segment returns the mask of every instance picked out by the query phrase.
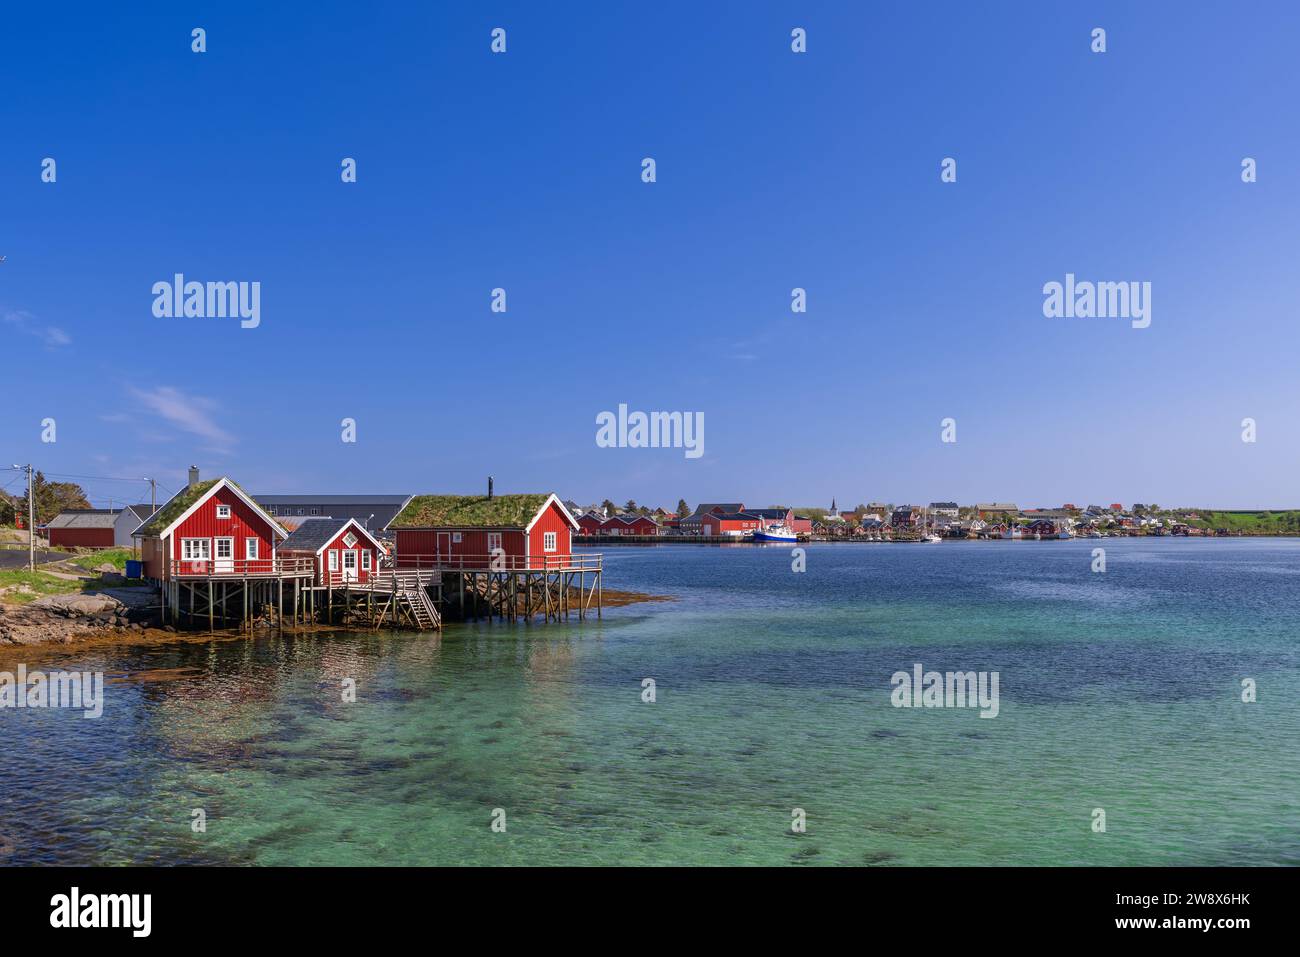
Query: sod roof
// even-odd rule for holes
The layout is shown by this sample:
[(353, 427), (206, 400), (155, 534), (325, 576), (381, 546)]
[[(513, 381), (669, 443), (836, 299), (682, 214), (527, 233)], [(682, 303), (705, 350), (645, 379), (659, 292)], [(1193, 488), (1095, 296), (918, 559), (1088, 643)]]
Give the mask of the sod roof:
[(389, 523), (388, 528), (467, 527), (495, 527), (518, 528), (526, 527), (549, 498), (550, 494), (511, 494), (495, 495), (490, 499), (484, 496), (452, 495), (414, 495), (402, 511)]
[[(160, 534), (221, 481), (220, 477), (213, 479), (199, 482), (184, 489), (166, 503), (135, 531), (133, 535), (144, 536)], [(238, 485), (227, 478), (227, 485), (246, 495)]]

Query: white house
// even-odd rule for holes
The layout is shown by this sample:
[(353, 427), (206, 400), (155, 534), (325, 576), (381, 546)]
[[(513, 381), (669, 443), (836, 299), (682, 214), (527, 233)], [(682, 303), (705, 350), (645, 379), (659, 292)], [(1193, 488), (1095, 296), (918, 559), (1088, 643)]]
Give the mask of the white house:
[(127, 506), (120, 511), (114, 524), (114, 546), (132, 548), (134, 544), (132, 533), (147, 519), (156, 511), (156, 506), (140, 504)]

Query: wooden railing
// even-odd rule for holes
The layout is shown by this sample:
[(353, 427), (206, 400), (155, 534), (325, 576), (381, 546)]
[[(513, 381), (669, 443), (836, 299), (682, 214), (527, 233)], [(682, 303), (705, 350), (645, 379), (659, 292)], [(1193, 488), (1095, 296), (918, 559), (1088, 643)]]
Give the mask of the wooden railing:
[(423, 570), (452, 572), (459, 571), (601, 571), (603, 557), (598, 553), (587, 553), (567, 555), (548, 554), (524, 556), (513, 556), (500, 553), (496, 555), (424, 555), (398, 554), (393, 560), (395, 569), (400, 572), (405, 570), (418, 571)]
[(266, 577), (309, 576), (314, 573), (315, 561), (308, 557), (280, 558), (281, 557), (262, 559), (205, 559), (197, 560), (173, 559), (170, 564), (171, 577)]

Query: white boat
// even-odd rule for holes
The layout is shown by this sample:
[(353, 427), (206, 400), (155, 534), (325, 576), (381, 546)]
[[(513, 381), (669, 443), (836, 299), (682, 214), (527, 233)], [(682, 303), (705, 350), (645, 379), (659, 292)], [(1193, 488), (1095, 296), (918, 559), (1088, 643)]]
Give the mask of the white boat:
[(753, 531), (753, 541), (762, 542), (795, 543), (797, 540), (796, 533), (783, 523), (777, 523)]

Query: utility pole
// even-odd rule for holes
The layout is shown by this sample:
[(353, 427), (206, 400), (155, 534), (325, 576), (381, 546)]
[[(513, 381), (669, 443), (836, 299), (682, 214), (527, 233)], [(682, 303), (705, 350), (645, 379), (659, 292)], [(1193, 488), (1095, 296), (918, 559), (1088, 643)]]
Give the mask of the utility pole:
[(151, 489), (151, 513), (156, 510), (156, 480), (152, 479), (148, 479)]
[(27, 467), (28, 489), (28, 517), (29, 539), (29, 571), (35, 572), (35, 536), (33, 474), (33, 466), (29, 463)]

